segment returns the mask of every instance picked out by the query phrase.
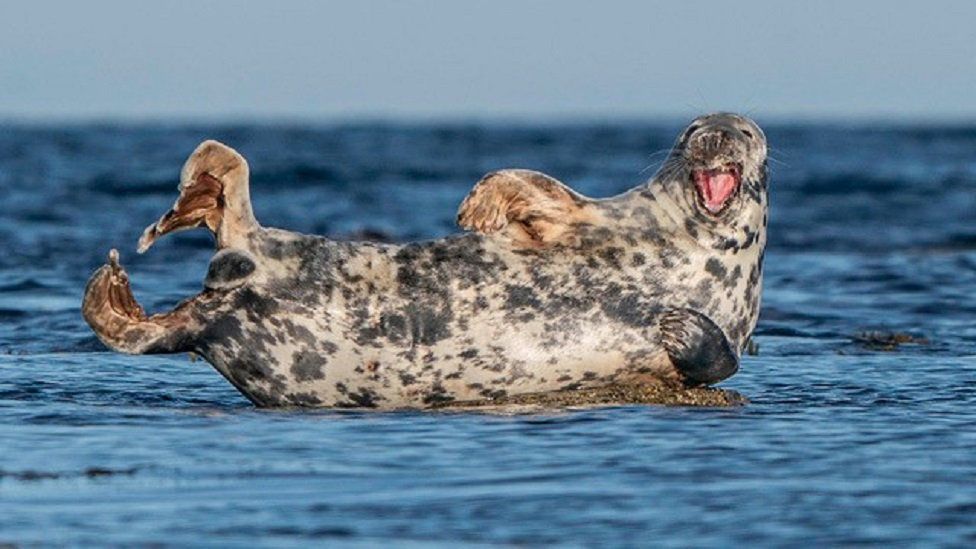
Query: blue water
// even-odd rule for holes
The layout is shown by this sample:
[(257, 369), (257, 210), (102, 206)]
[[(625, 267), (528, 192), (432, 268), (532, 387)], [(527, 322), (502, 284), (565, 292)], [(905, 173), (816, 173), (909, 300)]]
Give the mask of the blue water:
[[(679, 127), (675, 124), (280, 125), (144, 125), (0, 126), (0, 543), (306, 545), (310, 542), (444, 544), (731, 546), (735, 545), (973, 545), (976, 541), (976, 126), (768, 125), (773, 152), (771, 225), (758, 355), (745, 357), (741, 372), (721, 385), (749, 396), (752, 404), (736, 409), (626, 407), (520, 416), (456, 413), (280, 412), (255, 410), (206, 364), (182, 357), (129, 357), (106, 352), (85, 326), (78, 309), (84, 283), (110, 247), (120, 247), (137, 295), (149, 311), (168, 307), (199, 290), (212, 247), (205, 233), (184, 233), (166, 238), (143, 257), (133, 253), (141, 229), (171, 205), (181, 162), (200, 140), (213, 136), (237, 147), (251, 160), (256, 215), (264, 224), (342, 237), (369, 235), (401, 240), (450, 234), (456, 207), (480, 174), (514, 165), (547, 171), (591, 196), (614, 195), (650, 176)], [(857, 340), (863, 330), (911, 334), (915, 341), (884, 350)]]

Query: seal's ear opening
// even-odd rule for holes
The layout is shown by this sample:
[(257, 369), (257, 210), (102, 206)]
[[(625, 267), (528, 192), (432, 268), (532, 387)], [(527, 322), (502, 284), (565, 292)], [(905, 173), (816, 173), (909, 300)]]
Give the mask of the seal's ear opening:
[(156, 222), (147, 227), (139, 241), (138, 252), (143, 253), (161, 236), (168, 233), (199, 227), (206, 227), (216, 236), (218, 249), (230, 246), (258, 226), (253, 214), (249, 196), (249, 169), (246, 161), (237, 151), (217, 141), (209, 140), (199, 145), (189, 158), (182, 169), (179, 187), (180, 195), (172, 208)]

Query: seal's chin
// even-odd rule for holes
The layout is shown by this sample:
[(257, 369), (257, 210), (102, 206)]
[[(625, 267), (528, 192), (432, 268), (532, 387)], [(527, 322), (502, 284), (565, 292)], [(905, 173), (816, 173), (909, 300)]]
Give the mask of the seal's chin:
[(700, 204), (712, 215), (719, 215), (726, 207), (739, 188), (741, 180), (741, 167), (737, 164), (728, 164), (719, 168), (707, 169), (692, 169), (692, 177)]

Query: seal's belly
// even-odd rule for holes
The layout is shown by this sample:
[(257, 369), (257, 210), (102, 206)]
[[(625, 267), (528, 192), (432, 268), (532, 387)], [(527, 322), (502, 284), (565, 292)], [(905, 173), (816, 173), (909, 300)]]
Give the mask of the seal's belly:
[(406, 407), (422, 407), (444, 402), (482, 400), (522, 394), (581, 388), (665, 377), (671, 364), (658, 344), (657, 327), (623, 327), (577, 312), (539, 319), (508, 320), (500, 311), (488, 310), (450, 322), (408, 304), (338, 317), (327, 309), (290, 308), (258, 317), (235, 309), (222, 324), (235, 327), (219, 337), (212, 337), (204, 355), (224, 376), (259, 405)]

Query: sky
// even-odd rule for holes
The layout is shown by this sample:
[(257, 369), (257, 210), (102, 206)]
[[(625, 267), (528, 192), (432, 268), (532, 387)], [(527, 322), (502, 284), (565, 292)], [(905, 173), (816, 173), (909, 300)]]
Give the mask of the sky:
[(384, 1), (81, 1), (32, 0), (0, 3), (0, 119), (353, 119), (362, 117), (547, 119), (556, 118), (684, 117), (707, 111), (728, 110), (766, 117), (976, 120), (976, 2), (966, 1), (680, 1)]

